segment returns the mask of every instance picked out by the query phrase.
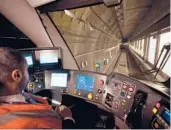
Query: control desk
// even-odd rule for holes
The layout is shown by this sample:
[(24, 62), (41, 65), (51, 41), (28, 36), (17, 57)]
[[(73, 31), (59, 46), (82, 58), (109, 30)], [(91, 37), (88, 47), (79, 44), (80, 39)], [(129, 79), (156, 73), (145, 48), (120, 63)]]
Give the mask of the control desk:
[[(159, 94), (149, 86), (146, 85), (136, 80), (132, 79), (120, 74), (115, 73), (109, 76), (102, 74), (98, 73), (81, 71), (71, 70), (46, 70), (45, 73), (45, 88), (55, 90), (57, 94), (67, 94), (76, 97), (84, 99), (98, 106), (103, 106), (106, 110), (111, 112), (119, 118), (124, 122), (131, 128), (156, 128), (156, 129), (160, 128), (164, 128), (168, 129), (170, 126), (170, 110), (168, 97), (163, 96)], [(160, 103), (160, 108), (159, 105), (155, 105)]]

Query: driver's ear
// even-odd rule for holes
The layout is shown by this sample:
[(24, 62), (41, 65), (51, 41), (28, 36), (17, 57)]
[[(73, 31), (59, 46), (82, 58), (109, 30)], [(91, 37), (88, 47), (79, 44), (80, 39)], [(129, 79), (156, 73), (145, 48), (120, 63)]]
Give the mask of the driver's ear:
[(22, 80), (22, 76), (23, 76), (20, 70), (16, 69), (12, 71), (12, 79), (17, 82), (20, 82)]

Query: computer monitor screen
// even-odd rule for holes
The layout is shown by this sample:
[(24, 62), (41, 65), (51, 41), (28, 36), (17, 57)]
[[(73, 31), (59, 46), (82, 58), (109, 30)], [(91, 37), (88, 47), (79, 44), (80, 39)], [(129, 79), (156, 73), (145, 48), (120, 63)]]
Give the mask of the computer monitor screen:
[(88, 91), (92, 92), (94, 87), (94, 81), (95, 83), (94, 79), (95, 81), (94, 77), (88, 75), (84, 75), (80, 74), (81, 75), (77, 75), (76, 88), (80, 90)]
[(27, 62), (28, 66), (32, 66), (33, 64), (33, 59), (31, 55), (27, 55), (29, 56), (24, 56)]
[(54, 52), (40, 52), (40, 64), (49, 64), (58, 63), (58, 54)]
[(51, 76), (51, 87), (67, 87), (68, 74), (66, 73), (52, 73)]

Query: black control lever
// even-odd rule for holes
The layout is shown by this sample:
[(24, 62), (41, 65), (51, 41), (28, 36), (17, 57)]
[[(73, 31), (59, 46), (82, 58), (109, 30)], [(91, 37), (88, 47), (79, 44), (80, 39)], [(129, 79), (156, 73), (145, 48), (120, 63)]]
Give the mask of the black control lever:
[(144, 104), (146, 103), (147, 97), (148, 94), (142, 91), (138, 90), (134, 97), (134, 101), (130, 112), (129, 113), (127, 118), (126, 121), (129, 127), (135, 129), (140, 129), (142, 125), (142, 112)]

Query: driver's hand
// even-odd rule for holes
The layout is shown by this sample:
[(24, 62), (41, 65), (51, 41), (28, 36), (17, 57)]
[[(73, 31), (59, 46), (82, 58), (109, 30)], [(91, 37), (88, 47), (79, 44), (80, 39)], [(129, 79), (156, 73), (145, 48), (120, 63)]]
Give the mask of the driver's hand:
[(64, 119), (68, 117), (72, 117), (72, 113), (70, 109), (64, 105), (59, 106), (56, 110), (56, 112), (58, 112), (61, 116), (61, 117), (65, 118)]

